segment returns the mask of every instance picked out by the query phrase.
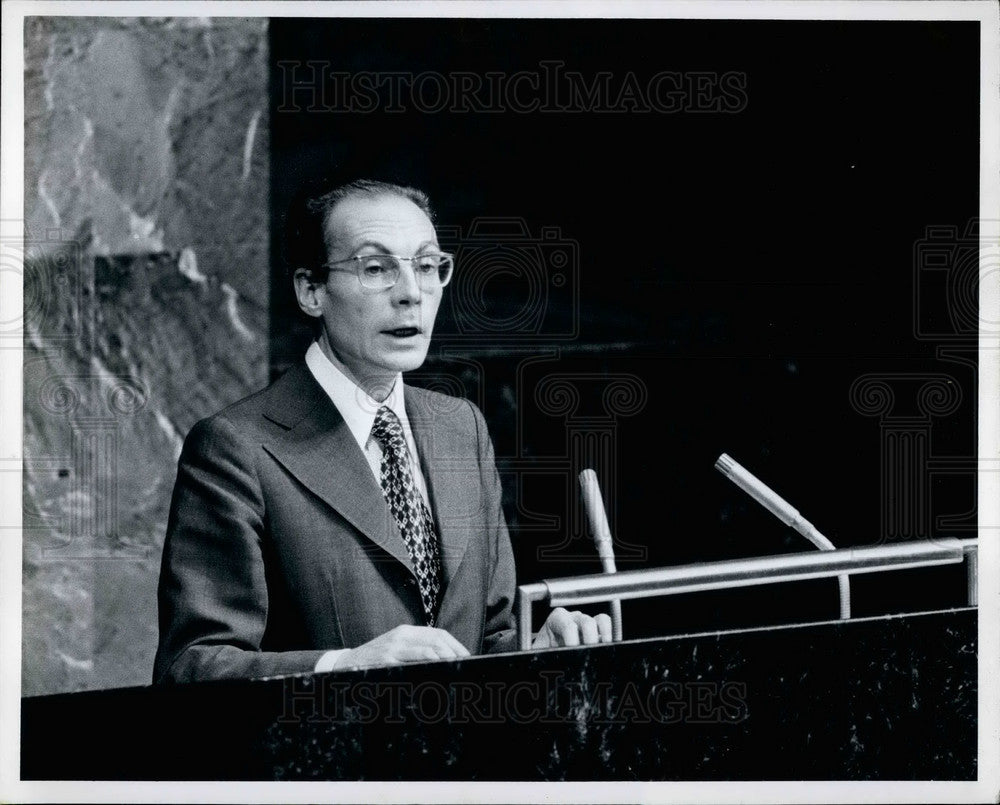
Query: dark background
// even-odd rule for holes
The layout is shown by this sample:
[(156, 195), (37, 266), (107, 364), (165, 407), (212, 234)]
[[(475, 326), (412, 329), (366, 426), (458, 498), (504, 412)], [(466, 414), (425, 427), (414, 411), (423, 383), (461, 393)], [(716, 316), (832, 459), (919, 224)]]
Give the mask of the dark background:
[[(481, 404), (495, 441), (521, 582), (600, 570), (592, 549), (573, 532), (566, 420), (544, 411), (536, 398), (541, 381), (554, 373), (577, 375), (581, 416), (599, 413), (607, 375), (632, 375), (646, 388), (641, 411), (615, 421), (613, 485), (605, 490), (619, 552), (619, 569), (808, 550), (808, 545), (712, 470), (718, 454), (726, 451), (781, 493), (839, 547), (975, 533), (975, 321), (955, 315), (955, 290), (975, 310), (975, 271), (962, 275), (963, 246), (945, 233), (952, 247), (946, 271), (924, 271), (918, 247), (929, 226), (952, 226), (960, 236), (978, 212), (978, 23), (611, 20), (273, 20), (270, 26), (272, 248), (271, 373), (298, 358), (309, 341), (283, 272), (280, 243), (288, 201), (302, 182), (325, 175), (346, 179), (364, 175), (415, 184), (429, 192), (441, 226), (461, 228), (456, 278), (445, 296), (429, 361), (412, 381), (466, 394)], [(747, 106), (737, 112), (543, 112), (371, 111), (280, 110), (290, 63), (312, 61), (326, 62), (334, 71), (539, 72), (541, 61), (559, 61), (588, 78), (608, 70), (614, 88), (632, 71), (642, 86), (658, 71), (745, 73)], [(576, 256), (574, 287), (549, 285), (542, 322), (519, 322), (501, 334), (468, 325), (461, 253), (475, 218), (523, 218), (529, 235), (518, 249), (528, 262), (566, 243)], [(884, 421), (858, 412), (849, 394), (856, 378), (872, 373), (897, 377), (894, 416), (917, 415), (916, 392), (901, 375), (947, 374), (962, 398), (954, 412), (932, 419), (930, 453), (957, 459), (954, 473), (937, 472), (912, 502), (888, 499), (882, 490)], [(836, 582), (821, 581), (625, 603), (626, 636), (837, 617)], [(856, 577), (852, 584), (855, 616), (965, 605), (964, 568), (955, 567)], [(490, 322), (517, 316), (533, 287), (524, 276), (490, 278), (482, 288)], [(883, 509), (929, 506), (930, 526), (885, 527)], [(545, 227), (558, 228), (558, 238), (540, 241)], [(541, 353), (551, 360), (525, 364)]]

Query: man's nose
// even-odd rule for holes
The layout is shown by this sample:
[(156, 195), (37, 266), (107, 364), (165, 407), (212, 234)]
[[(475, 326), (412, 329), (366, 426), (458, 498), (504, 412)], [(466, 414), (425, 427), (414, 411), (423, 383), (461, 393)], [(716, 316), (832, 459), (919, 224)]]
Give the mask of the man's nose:
[(407, 261), (399, 261), (399, 276), (395, 284), (392, 288), (393, 302), (407, 304), (415, 304), (421, 301), (421, 291), (412, 263)]

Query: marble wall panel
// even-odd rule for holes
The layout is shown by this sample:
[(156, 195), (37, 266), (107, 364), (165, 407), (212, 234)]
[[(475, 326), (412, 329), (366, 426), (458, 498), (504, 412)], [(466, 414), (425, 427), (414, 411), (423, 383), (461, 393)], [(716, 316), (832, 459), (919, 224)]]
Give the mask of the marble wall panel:
[(156, 644), (156, 582), (169, 498), (183, 437), (196, 421), (265, 384), (267, 379), (269, 141), (266, 19), (33, 18), (27, 20), (25, 34), (25, 246), (23, 695), (148, 683)]

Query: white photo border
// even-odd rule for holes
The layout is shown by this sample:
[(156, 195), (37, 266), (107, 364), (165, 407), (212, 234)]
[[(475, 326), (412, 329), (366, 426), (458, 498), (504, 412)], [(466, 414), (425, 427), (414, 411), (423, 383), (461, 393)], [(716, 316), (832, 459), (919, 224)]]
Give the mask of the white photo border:
[[(20, 780), (21, 574), (22, 351), (19, 347), (0, 350), (0, 588), (0, 801), (17, 802), (470, 802), (876, 802), (997, 802), (1000, 797), (1000, 541), (1000, 384), (1000, 339), (981, 330), (979, 345), (979, 536), (979, 585), (979, 779), (975, 782), (848, 782), (484, 783), (301, 783), (25, 782)], [(289, 17), (447, 17), (753, 19), (820, 20), (970, 20), (981, 22), (980, 139), (980, 221), (1000, 221), (1000, 6), (991, 0), (965, 2), (789, 0), (678, 2), (551, 0), (547, 2), (500, 1), (270, 2), (117, 2), (27, 2), (12, 0), (2, 4), (2, 107), (0, 224), (3, 238), (23, 237), (24, 143), (24, 20), (26, 16)], [(980, 267), (980, 322), (1000, 322), (1000, 271)], [(2, 277), (0, 283), (0, 321), (14, 321), (22, 315), (23, 289)], [(993, 246), (998, 233), (983, 230), (983, 246)]]

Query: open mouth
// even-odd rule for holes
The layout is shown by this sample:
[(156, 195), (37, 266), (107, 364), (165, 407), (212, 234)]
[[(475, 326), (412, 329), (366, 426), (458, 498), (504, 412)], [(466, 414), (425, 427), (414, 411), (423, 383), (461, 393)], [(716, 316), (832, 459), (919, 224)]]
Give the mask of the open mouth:
[(381, 331), (384, 333), (399, 338), (409, 338), (418, 335), (420, 332), (419, 328), (415, 327), (403, 327), (394, 329)]

